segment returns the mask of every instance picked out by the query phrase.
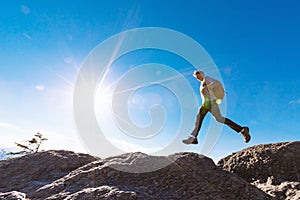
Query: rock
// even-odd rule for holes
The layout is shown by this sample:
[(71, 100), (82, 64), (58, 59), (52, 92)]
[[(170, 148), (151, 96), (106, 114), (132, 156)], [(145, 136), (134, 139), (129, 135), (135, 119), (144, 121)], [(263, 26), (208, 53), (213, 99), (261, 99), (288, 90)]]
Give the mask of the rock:
[(93, 188), (87, 188), (75, 193), (68, 196), (65, 200), (75, 200), (83, 199), (81, 200), (90, 199), (119, 199), (134, 200), (138, 199), (137, 195), (135, 192), (129, 191), (122, 191), (115, 187), (105, 186), (99, 186), (101, 187)]
[(26, 195), (23, 193), (15, 191), (10, 191), (12, 192), (2, 193), (0, 191), (0, 200), (26, 200)]
[(120, 155), (105, 159), (98, 159), (93, 156), (66, 151), (50, 151), (42, 152), (8, 160), (0, 161), (0, 193), (0, 199), (25, 199), (25, 195), (32, 200), (57, 199), (75, 200), (94, 199), (191, 199), (229, 199), (278, 199), (295, 200), (300, 198), (299, 163), (299, 142), (288, 142), (250, 147), (218, 161), (218, 167), (210, 158), (194, 153), (178, 153), (167, 156), (150, 156), (139, 152)]
[(64, 176), (75, 169), (95, 160), (96, 158), (87, 154), (79, 154), (69, 151), (55, 151), (52, 150), (48, 151), (31, 154), (24, 156), (7, 160), (0, 161), (0, 192), (7, 192), (15, 190), (26, 193), (29, 197), (37, 189), (54, 181)]
[[(271, 199), (273, 198), (263, 192), (236, 175), (227, 172), (218, 168), (210, 158), (194, 153), (179, 153), (164, 157), (151, 156), (140, 153), (129, 153), (118, 156), (101, 160), (97, 160), (87, 164), (71, 172), (67, 175), (57, 180), (38, 189), (30, 198), (35, 199), (94, 199), (191, 199), (222, 199), (226, 200), (239, 199)], [(140, 168), (149, 165), (154, 165), (158, 162), (168, 162), (172, 161), (171, 164), (158, 170), (145, 173), (136, 173), (129, 172), (129, 168), (135, 169), (139, 172)]]
[(300, 141), (295, 142), (290, 142), (260, 145), (251, 147), (235, 153), (222, 159), (218, 163), (219, 167), (225, 170), (238, 175), (272, 196), (281, 199), (296, 199), (299, 197), (300, 171)]
[(270, 183), (260, 183), (254, 182), (253, 184), (263, 191), (270, 195), (271, 196), (278, 198), (276, 199), (281, 199), (292, 200), (290, 199), (299, 200), (300, 198), (300, 183), (298, 182), (285, 182), (281, 183), (278, 185), (274, 185)]

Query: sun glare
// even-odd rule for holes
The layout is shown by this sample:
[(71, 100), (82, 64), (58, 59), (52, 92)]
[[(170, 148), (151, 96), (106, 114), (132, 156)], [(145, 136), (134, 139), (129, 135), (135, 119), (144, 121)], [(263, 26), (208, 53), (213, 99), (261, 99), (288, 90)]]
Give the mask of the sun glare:
[(97, 91), (95, 98), (95, 105), (96, 109), (110, 109), (112, 100), (112, 91), (107, 88), (99, 88)]

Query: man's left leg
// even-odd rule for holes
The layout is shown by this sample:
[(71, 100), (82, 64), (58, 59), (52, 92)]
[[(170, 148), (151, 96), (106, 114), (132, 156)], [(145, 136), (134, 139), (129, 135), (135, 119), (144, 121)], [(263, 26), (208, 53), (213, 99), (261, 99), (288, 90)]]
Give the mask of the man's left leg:
[(244, 138), (245, 143), (246, 142), (249, 142), (251, 137), (250, 138), (249, 129), (248, 127), (242, 127), (231, 120), (227, 118), (224, 118), (221, 114), (217, 103), (216, 102), (212, 102), (211, 106), (211, 110), (210, 111), (216, 120), (217, 121), (221, 123), (225, 124), (238, 133), (241, 133)]

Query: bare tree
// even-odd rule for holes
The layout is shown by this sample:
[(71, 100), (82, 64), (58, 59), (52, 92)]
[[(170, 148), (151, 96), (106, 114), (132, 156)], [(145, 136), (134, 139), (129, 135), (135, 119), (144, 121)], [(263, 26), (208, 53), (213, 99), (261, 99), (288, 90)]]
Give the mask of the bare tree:
[(15, 143), (18, 147), (22, 148), (22, 150), (17, 152), (11, 152), (8, 154), (15, 155), (19, 155), (35, 153), (39, 151), (41, 145), (44, 141), (48, 140), (47, 138), (43, 137), (43, 135), (41, 133), (37, 132), (34, 137), (30, 140), (26, 141), (27, 143), (28, 144)]

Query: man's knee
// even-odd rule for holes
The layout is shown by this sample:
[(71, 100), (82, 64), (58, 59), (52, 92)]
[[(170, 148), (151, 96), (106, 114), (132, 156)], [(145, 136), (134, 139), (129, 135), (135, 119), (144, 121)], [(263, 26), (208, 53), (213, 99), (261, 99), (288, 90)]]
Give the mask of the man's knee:
[(221, 123), (224, 123), (225, 122), (225, 118), (221, 116), (214, 116), (215, 120)]

